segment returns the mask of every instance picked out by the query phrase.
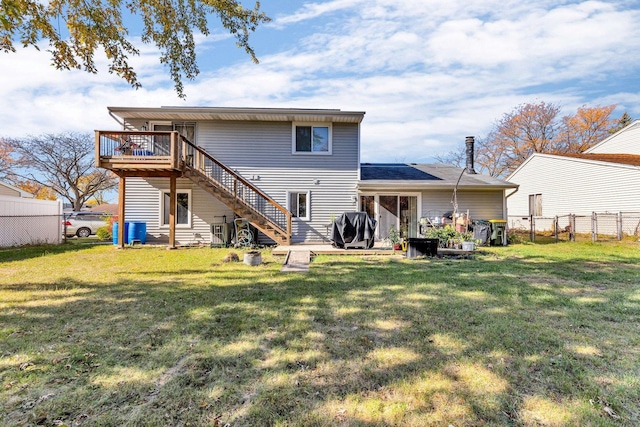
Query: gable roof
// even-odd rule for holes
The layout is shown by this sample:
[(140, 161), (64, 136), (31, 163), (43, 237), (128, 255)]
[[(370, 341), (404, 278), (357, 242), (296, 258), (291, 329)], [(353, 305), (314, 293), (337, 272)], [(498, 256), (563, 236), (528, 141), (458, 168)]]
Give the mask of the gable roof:
[(633, 169), (640, 166), (640, 155), (624, 154), (589, 154), (573, 153), (557, 154), (533, 153), (505, 179), (512, 183), (515, 176), (531, 162), (536, 158), (540, 157), (553, 159), (561, 161), (568, 161), (590, 163), (597, 162), (606, 166), (620, 168), (626, 168)]
[(567, 157), (588, 160), (597, 161), (620, 164), (635, 166), (640, 166), (640, 155), (626, 154), (597, 154), (585, 153), (581, 154), (575, 153), (568, 153), (564, 154), (559, 154), (556, 156), (563, 157)]
[(458, 188), (475, 189), (497, 189), (518, 188), (515, 184), (482, 174), (469, 174), (464, 172), (464, 168), (443, 164), (385, 163), (362, 163), (361, 168), (361, 177), (358, 185), (360, 189), (373, 188), (418, 189), (453, 189), (458, 183)]
[(597, 152), (604, 148), (603, 146), (609, 145), (612, 140), (614, 141), (624, 134), (628, 132), (637, 130), (640, 126), (640, 120), (636, 120), (631, 123), (617, 132), (601, 141), (590, 148), (584, 151), (585, 154), (590, 153)]
[(7, 188), (12, 191), (18, 193), (17, 197), (28, 198), (34, 198), (34, 195), (21, 189), (11, 185), (5, 182), (0, 181), (0, 186)]
[(107, 107), (111, 115), (116, 116), (124, 120), (133, 120), (131, 119), (166, 121), (176, 120), (183, 121), (222, 120), (231, 121), (277, 121), (300, 122), (315, 122), (360, 123), (363, 119), (365, 112), (357, 111), (343, 111), (339, 109), (309, 109), (287, 108), (243, 108), (163, 106), (158, 108), (132, 107)]

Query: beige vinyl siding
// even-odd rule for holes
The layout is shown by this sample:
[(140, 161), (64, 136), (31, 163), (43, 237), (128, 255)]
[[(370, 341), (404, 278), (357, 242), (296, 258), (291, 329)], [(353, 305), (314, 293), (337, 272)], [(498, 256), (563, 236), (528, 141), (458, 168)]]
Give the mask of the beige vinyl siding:
[(635, 122), (599, 144), (586, 151), (586, 153), (601, 154), (627, 154), (640, 155), (640, 121)]
[(518, 192), (508, 199), (508, 207), (509, 215), (518, 215), (527, 216), (529, 211), (529, 194), (542, 194), (542, 216), (566, 215), (570, 213), (588, 215), (594, 212), (617, 212), (621, 211), (634, 212), (640, 211), (640, 168), (610, 163), (587, 161), (553, 156), (535, 155), (523, 167), (510, 177), (509, 181), (520, 185)]
[[(474, 220), (483, 219), (503, 219), (504, 214), (503, 205), (503, 189), (498, 190), (461, 190), (457, 191), (458, 212), (469, 212), (470, 217)], [(452, 202), (453, 190), (430, 190), (422, 192), (422, 217), (429, 217), (433, 213), (439, 212), (441, 214), (453, 211), (453, 206)]]
[(1, 184), (0, 185), (0, 196), (21, 197), (20, 192), (19, 192)]

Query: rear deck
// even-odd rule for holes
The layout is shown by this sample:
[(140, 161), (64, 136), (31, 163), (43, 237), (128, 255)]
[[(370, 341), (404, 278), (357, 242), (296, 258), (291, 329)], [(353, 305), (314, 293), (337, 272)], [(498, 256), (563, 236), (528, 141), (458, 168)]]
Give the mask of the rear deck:
[[(358, 255), (363, 256), (370, 255), (392, 255), (405, 257), (405, 253), (401, 251), (394, 251), (392, 248), (384, 246), (375, 246), (371, 249), (348, 248), (348, 249), (337, 248), (327, 244), (299, 244), (295, 245), (279, 245), (272, 249), (272, 254), (278, 256), (285, 256), (291, 251), (310, 251), (312, 255), (318, 255), (322, 254), (333, 255)], [(460, 249), (438, 248), (438, 256), (457, 256), (470, 255), (475, 253), (475, 251), (467, 251)]]

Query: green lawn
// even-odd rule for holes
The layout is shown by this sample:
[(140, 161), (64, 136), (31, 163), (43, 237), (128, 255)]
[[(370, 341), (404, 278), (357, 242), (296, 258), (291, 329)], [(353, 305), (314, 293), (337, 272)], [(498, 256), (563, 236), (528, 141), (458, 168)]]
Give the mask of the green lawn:
[(640, 243), (567, 243), (483, 249), (472, 259), (405, 260), (396, 257), (320, 256), (313, 260), (309, 274), (280, 274), (282, 259), (263, 252), (263, 264), (256, 267), (222, 261), (230, 250), (142, 248), (116, 250), (110, 245), (69, 245), (0, 251), (0, 425), (133, 426), (467, 426), (629, 426), (640, 425)]

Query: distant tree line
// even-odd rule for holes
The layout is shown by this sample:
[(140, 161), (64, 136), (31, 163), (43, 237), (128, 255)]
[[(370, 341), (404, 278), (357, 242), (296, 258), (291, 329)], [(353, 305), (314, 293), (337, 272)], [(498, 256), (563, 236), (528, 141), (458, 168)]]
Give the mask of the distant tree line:
[[(519, 105), (496, 121), (487, 135), (476, 139), (475, 150), (475, 167), (478, 172), (497, 177), (506, 177), (512, 172), (533, 153), (548, 153), (552, 154), (573, 153), (581, 153), (631, 123), (632, 119), (626, 112), (618, 119), (611, 118), (615, 105), (593, 107), (581, 106), (574, 115), (560, 116), (561, 106), (552, 103), (540, 102)], [(436, 158), (440, 162), (462, 167), (465, 163), (465, 150), (462, 146)]]

